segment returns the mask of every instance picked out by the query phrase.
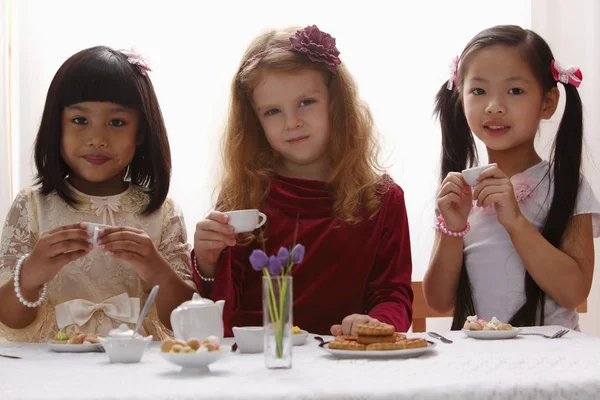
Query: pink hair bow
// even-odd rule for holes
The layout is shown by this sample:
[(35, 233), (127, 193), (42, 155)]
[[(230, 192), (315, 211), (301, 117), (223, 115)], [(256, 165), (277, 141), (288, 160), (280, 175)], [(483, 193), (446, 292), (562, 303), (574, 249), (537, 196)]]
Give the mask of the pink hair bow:
[(556, 60), (552, 60), (551, 67), (552, 73), (556, 81), (565, 84), (570, 84), (578, 89), (583, 79), (581, 70), (577, 67), (573, 66), (565, 67), (561, 66)]
[(121, 50), (119, 51), (127, 57), (129, 63), (137, 66), (142, 74), (147, 76), (147, 72), (151, 72), (152, 70), (147, 59), (140, 53), (133, 48), (129, 50)]
[(457, 79), (457, 73), (459, 57), (455, 56), (451, 61), (449, 65), (449, 78), (447, 84), (447, 88), (448, 90), (452, 90)]

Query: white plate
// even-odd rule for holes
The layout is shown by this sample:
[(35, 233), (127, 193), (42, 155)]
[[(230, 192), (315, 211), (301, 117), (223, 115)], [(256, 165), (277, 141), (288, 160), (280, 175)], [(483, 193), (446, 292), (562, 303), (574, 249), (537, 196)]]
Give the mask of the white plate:
[(304, 345), (306, 341), (308, 336), (308, 332), (304, 330), (301, 330), (300, 333), (296, 334), (292, 334), (292, 342), (293, 346), (300, 346)]
[(48, 344), (51, 350), (55, 352), (64, 353), (76, 353), (99, 352), (105, 352), (101, 344), (57, 344), (51, 341)]
[(419, 356), (422, 354), (432, 351), (437, 345), (436, 343), (428, 342), (428, 346), (424, 348), (420, 348), (400, 350), (372, 351), (348, 350), (339, 350), (329, 349), (328, 345), (324, 346), (323, 349), (334, 356), (342, 358), (410, 358)]
[(231, 346), (221, 346), (219, 351), (190, 353), (172, 353), (160, 352), (161, 356), (170, 362), (181, 367), (185, 370), (195, 370), (199, 372), (209, 372), (208, 366), (231, 353)]
[(521, 328), (512, 328), (512, 330), (498, 331), (488, 330), (484, 330), (476, 331), (463, 329), (462, 332), (468, 337), (476, 339), (490, 340), (507, 339), (515, 338), (521, 332)]

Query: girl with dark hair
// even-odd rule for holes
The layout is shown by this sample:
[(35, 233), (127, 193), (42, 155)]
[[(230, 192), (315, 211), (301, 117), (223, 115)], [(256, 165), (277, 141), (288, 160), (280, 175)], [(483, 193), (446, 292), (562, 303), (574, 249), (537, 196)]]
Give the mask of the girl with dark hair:
[[(170, 311), (193, 295), (193, 282), (189, 272), (189, 250), (182, 213), (173, 201), (167, 198), (171, 169), (170, 150), (165, 126), (153, 86), (148, 76), (149, 65), (138, 53), (114, 50), (100, 46), (80, 51), (62, 65), (51, 82), (35, 146), (38, 188), (26, 188), (17, 195), (4, 225), (0, 253), (0, 339), (25, 342), (45, 342), (60, 331), (104, 334), (123, 323), (134, 324), (152, 285), (161, 285), (156, 303), (143, 325), (144, 334), (152, 334), (157, 341), (168, 335)], [(92, 247), (90, 223), (110, 224), (96, 232), (96, 242)]]
[[(600, 205), (580, 172), (583, 137), (582, 106), (577, 88), (583, 78), (577, 68), (563, 68), (555, 59), (547, 43), (535, 32), (515, 26), (497, 26), (478, 33), (467, 45), (460, 57), (455, 60), (452, 76), (437, 93), (436, 111), (442, 127), (442, 180), (437, 200), (438, 228), (430, 264), (424, 280), (424, 293), (431, 308), (444, 313), (454, 308), (453, 329), (460, 329), (470, 314), (489, 320), (494, 317), (516, 326), (559, 325), (578, 330), (578, 317), (575, 308), (587, 298), (591, 287), (594, 262), (593, 236), (600, 235)], [(541, 120), (550, 119), (557, 108), (559, 97), (558, 82), (563, 83), (566, 96), (564, 112), (554, 141), (551, 160), (541, 160), (533, 144)], [(473, 134), (486, 146), (490, 163), (497, 163), (482, 172), (471, 189), (460, 171), (477, 164), (477, 155)]]

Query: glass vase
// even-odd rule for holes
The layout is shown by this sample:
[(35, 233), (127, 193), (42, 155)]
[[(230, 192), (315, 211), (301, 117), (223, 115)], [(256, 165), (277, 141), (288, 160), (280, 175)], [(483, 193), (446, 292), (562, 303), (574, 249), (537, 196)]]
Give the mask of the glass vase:
[(263, 310), (264, 332), (264, 348), (265, 366), (270, 369), (288, 369), (292, 367), (293, 304), (293, 278), (290, 276), (273, 276), (269, 277), (263, 277)]

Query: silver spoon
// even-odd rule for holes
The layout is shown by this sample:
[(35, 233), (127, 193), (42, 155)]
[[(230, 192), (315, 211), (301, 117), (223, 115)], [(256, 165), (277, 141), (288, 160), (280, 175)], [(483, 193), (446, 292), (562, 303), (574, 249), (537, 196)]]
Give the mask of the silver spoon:
[(152, 289), (150, 293), (147, 298), (146, 302), (140, 314), (134, 330), (132, 335), (132, 339), (133, 338), (141, 326), (143, 321), (148, 313), (153, 303), (159, 289), (159, 285), (155, 285)]

